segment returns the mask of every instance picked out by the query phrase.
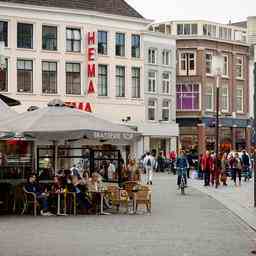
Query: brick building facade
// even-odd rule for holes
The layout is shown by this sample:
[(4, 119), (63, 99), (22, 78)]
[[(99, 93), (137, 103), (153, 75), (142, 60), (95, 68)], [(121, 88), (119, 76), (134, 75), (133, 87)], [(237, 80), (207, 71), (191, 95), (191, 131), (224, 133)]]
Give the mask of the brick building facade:
[(177, 36), (177, 65), (176, 94), (177, 122), (180, 126), (180, 146), (186, 149), (194, 149), (199, 153), (203, 153), (206, 149), (213, 150), (216, 148), (216, 79), (213, 60), (215, 56), (221, 54), (223, 57), (223, 68), (220, 81), (220, 92), (219, 99), (220, 105), (219, 146), (221, 151), (239, 150), (246, 147), (249, 151), (251, 147), (251, 121), (249, 117), (249, 47), (246, 41), (246, 31), (241, 28), (236, 28), (229, 25), (225, 25), (203, 21), (188, 21), (184, 22), (171, 22), (163, 24), (155, 24), (149, 29), (172, 34)]

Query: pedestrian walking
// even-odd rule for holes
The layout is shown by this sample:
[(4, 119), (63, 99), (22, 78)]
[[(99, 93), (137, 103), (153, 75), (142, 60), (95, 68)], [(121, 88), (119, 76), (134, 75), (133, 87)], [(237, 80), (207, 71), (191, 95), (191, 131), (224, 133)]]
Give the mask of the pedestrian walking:
[(243, 173), (244, 171), (245, 177), (244, 179), (245, 181), (250, 180), (251, 176), (250, 173), (251, 163), (249, 155), (246, 151), (247, 150), (244, 150), (243, 149), (241, 158), (242, 168)]
[(229, 162), (228, 160), (227, 153), (224, 153), (222, 157), (221, 164), (221, 181), (223, 184), (223, 186), (227, 186), (227, 178), (229, 166)]
[(156, 164), (155, 165), (155, 160), (153, 156), (149, 153), (151, 152), (147, 152), (145, 157), (143, 161), (143, 165), (146, 171), (146, 183), (152, 185), (153, 170)]
[(212, 170), (213, 166), (212, 156), (211, 158), (210, 153), (209, 151), (206, 151), (205, 155), (203, 155), (201, 163), (201, 167), (204, 174), (204, 186), (209, 186), (210, 184), (210, 174)]
[(219, 154), (217, 155), (219, 156), (214, 156), (213, 161), (213, 165), (212, 182), (212, 186), (216, 185), (215, 186), (215, 189), (216, 187), (217, 189), (220, 184), (221, 167), (221, 161), (222, 157), (221, 153)]
[(241, 160), (238, 153), (236, 151), (234, 161), (234, 178), (233, 178), (235, 185), (237, 185), (236, 181), (237, 175), (239, 179), (239, 185), (241, 185), (241, 177), (242, 165)]

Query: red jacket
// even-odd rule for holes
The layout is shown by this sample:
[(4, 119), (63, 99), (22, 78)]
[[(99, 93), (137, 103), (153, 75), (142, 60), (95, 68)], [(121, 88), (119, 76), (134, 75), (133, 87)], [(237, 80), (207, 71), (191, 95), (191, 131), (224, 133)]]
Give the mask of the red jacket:
[(212, 171), (214, 167), (214, 163), (212, 157), (210, 156), (207, 157), (206, 155), (203, 155), (201, 162), (201, 167), (203, 171), (205, 171), (207, 167), (207, 160), (208, 162), (208, 167), (210, 170), (208, 171)]

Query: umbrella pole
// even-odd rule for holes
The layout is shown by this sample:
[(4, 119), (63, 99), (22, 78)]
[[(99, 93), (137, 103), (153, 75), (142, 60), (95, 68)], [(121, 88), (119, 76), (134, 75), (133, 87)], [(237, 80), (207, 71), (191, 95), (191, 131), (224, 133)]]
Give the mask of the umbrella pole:
[(54, 150), (54, 172), (55, 176), (57, 174), (58, 162), (57, 163), (58, 159), (58, 145), (57, 141), (54, 140), (53, 142)]

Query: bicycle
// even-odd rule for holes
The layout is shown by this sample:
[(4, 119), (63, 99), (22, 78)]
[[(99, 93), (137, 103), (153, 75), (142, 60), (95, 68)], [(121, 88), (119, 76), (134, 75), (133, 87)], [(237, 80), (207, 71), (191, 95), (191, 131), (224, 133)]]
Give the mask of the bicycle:
[(186, 185), (184, 175), (181, 175), (181, 184), (180, 182), (181, 195), (185, 195), (185, 189)]

